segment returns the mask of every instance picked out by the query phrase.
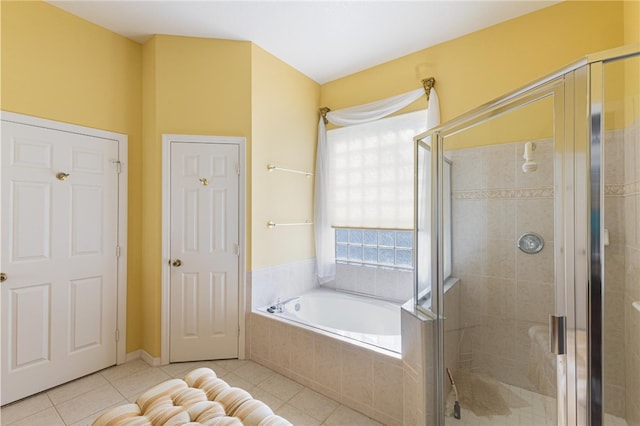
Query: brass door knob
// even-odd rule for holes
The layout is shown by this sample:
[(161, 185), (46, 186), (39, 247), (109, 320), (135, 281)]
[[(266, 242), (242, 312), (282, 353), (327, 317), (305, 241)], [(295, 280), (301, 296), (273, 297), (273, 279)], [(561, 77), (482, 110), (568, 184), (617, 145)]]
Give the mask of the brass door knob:
[(68, 173), (60, 172), (56, 174), (56, 178), (61, 181), (63, 181), (67, 179), (70, 175)]
[(177, 259), (172, 262), (172, 266), (176, 267), (180, 267), (182, 264), (181, 260), (179, 259)]
[(0, 282), (3, 282), (7, 280), (7, 275), (4, 273), (0, 273)]

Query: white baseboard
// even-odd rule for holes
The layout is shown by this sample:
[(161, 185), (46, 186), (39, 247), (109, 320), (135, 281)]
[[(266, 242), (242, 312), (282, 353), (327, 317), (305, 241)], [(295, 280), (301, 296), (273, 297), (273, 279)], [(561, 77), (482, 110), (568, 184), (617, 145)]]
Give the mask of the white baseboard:
[(155, 367), (162, 365), (159, 357), (152, 357), (149, 353), (144, 350), (137, 350), (126, 354), (125, 362), (134, 361), (132, 360), (141, 359), (151, 366)]

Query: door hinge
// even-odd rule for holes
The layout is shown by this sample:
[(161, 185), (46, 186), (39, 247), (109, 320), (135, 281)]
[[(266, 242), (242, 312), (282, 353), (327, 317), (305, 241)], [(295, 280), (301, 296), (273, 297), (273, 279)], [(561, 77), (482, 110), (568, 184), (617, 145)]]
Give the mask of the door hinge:
[(240, 167), (238, 163), (236, 163), (235, 167), (236, 173), (239, 177), (240, 173)]
[(121, 253), (121, 251), (120, 246), (116, 246), (116, 257), (119, 258)]
[(115, 167), (116, 169), (116, 173), (119, 174), (121, 173), (121, 168), (122, 170), (121, 163), (119, 160), (113, 160), (112, 163)]
[(119, 329), (116, 329), (115, 334), (115, 341), (118, 342), (119, 340)]
[(235, 244), (234, 247), (234, 254), (237, 256), (239, 256), (240, 252), (240, 249), (238, 244)]
[(237, 336), (240, 337), (240, 327), (238, 327), (237, 330)]

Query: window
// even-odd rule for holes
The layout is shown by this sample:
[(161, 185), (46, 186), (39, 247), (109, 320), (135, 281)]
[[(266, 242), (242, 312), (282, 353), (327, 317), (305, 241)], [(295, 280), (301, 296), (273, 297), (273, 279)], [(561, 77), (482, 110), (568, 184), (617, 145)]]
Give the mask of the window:
[(335, 234), (335, 248), (336, 262), (341, 263), (382, 266), (397, 269), (411, 269), (413, 264), (413, 197), (414, 152), (413, 137), (426, 129), (426, 110), (416, 112), (379, 120), (373, 122), (331, 130), (327, 132), (331, 169), (331, 188)]
[(336, 250), (336, 262), (341, 263), (384, 266), (402, 269), (411, 269), (413, 262), (413, 231), (409, 230), (359, 229), (350, 228), (340, 228), (335, 230)]
[(413, 200), (414, 148), (413, 137), (426, 129), (426, 110), (415, 112), (383, 119), (364, 124), (335, 129), (327, 131), (330, 165), (330, 188), (332, 211), (332, 223), (335, 227), (385, 229), (413, 229)]
[[(415, 112), (383, 119), (368, 123), (329, 130), (327, 134), (330, 163), (330, 188), (333, 222), (335, 233), (335, 257), (337, 263), (375, 265), (397, 269), (412, 269), (415, 254), (414, 245), (414, 136), (424, 132), (426, 127), (426, 110)], [(451, 265), (449, 253), (451, 226), (450, 217), (450, 200), (445, 196), (445, 274), (450, 275)], [(450, 193), (450, 170), (447, 162), (445, 193)]]

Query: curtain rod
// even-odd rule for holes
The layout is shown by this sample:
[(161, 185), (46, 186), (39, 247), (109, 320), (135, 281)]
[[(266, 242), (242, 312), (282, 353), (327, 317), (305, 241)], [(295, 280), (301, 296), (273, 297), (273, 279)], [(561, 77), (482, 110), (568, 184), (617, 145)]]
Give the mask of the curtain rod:
[(434, 77), (430, 77), (422, 80), (423, 86), (425, 90), (427, 101), (429, 101), (430, 97), (430, 93), (431, 89), (435, 86), (436, 81)]
[(331, 111), (330, 108), (326, 107), (323, 107), (319, 110), (325, 124), (325, 125), (328, 124), (328, 120), (326, 117), (327, 113)]
[[(427, 100), (429, 102), (431, 89), (435, 86), (436, 81), (434, 77), (429, 77), (422, 80), (421, 81), (423, 85)], [(325, 124), (328, 124), (328, 120), (326, 117), (327, 113), (331, 111), (331, 109), (327, 107), (323, 107), (318, 109)]]

